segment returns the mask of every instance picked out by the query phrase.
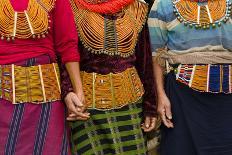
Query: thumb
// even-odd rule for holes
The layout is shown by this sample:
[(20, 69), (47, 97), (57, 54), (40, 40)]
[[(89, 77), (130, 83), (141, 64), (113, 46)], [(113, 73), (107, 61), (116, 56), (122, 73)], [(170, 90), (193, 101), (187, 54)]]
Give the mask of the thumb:
[(150, 117), (145, 117), (145, 127), (148, 128), (150, 127), (150, 123), (151, 123)]

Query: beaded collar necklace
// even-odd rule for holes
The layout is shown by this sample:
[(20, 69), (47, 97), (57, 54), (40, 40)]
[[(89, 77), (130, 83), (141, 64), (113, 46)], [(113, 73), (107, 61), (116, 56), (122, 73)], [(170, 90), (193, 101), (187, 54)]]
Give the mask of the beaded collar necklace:
[(0, 30), (1, 40), (2, 40), (6, 39), (7, 41), (14, 40), (16, 39), (14, 38), (24, 39), (31, 38), (29, 37), (35, 38), (39, 38), (44, 37), (48, 32), (50, 19), (49, 21), (49, 13), (53, 8), (55, 4), (55, 0), (29, 0), (27, 9), (21, 12), (16, 12), (11, 4), (10, 0), (0, 0)]
[(213, 28), (220, 27), (222, 23), (226, 23), (231, 17), (231, 2), (228, 1), (230, 0), (173, 0), (174, 13), (177, 17), (178, 20), (186, 26), (190, 28), (194, 27), (197, 29), (208, 29)]

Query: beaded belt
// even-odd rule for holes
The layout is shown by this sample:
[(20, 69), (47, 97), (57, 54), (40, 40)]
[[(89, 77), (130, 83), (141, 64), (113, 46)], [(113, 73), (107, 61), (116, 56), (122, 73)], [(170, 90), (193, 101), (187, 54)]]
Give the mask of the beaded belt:
[(0, 86), (0, 94), (1, 98), (10, 101), (14, 104), (25, 103), (33, 103), (37, 104), (60, 100), (60, 91), (59, 72), (58, 65), (54, 63), (52, 64), (48, 64), (35, 66), (25, 67), (13, 65), (0, 65), (0, 73), (1, 77)]
[(88, 108), (93, 109), (105, 110), (110, 109), (116, 109), (122, 107), (131, 103), (134, 103), (138, 101), (143, 96), (144, 92), (143, 86), (135, 68), (130, 68), (120, 73), (114, 74), (112, 73), (104, 75), (100, 74), (94, 73), (81, 72), (81, 74), (86, 103), (88, 107)]
[(184, 84), (197, 91), (203, 92), (218, 93), (224, 93), (228, 94), (232, 92), (232, 65), (225, 64), (221, 65), (215, 64), (217, 65), (179, 65), (177, 69), (175, 70), (176, 74), (176, 80)]

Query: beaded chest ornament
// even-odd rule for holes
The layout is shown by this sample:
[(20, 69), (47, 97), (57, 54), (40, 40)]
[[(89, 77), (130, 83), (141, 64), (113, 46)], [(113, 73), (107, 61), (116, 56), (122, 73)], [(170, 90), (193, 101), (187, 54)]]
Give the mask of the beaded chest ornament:
[(1, 40), (7, 39), (6, 40), (8, 41), (16, 39), (14, 38), (24, 39), (31, 38), (29, 37), (36, 38), (45, 37), (45, 36), (48, 32), (50, 19), (49, 21), (49, 12), (53, 9), (55, 4), (55, 0), (29, 0), (28, 6), (26, 10), (19, 12), (15, 11), (10, 1), (11, 0), (0, 0), (0, 30)]
[(222, 23), (225, 23), (230, 19), (231, 15), (231, 2), (228, 1), (230, 0), (173, 0), (174, 13), (177, 17), (178, 20), (186, 26), (190, 28), (194, 27), (197, 29), (208, 29), (213, 28), (220, 27)]
[(101, 14), (85, 9), (80, 8), (80, 7), (76, 2), (76, 7), (73, 8), (75, 15), (76, 19), (76, 23), (78, 30), (79, 36), (85, 48), (89, 50), (92, 54), (106, 54), (112, 56), (120, 56), (125, 58), (130, 56), (134, 54), (134, 50), (136, 45), (139, 33), (142, 29), (145, 22), (148, 10), (148, 6), (147, 5), (136, 0), (131, 4), (123, 9), (121, 12), (114, 15), (110, 14)]

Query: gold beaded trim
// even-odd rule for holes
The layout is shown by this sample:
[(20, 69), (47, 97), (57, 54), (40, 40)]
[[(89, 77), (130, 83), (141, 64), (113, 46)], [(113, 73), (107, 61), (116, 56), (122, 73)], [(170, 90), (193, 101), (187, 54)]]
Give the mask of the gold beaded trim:
[(104, 110), (121, 108), (122, 107), (129, 104), (134, 103), (141, 99), (144, 93), (144, 89), (139, 77), (135, 68), (128, 68), (128, 69), (120, 73), (115, 74), (111, 73), (105, 75), (94, 73), (81, 72), (81, 76), (83, 85), (83, 88), (85, 96), (86, 104), (89, 109), (95, 109)]
[(226, 23), (229, 19), (231, 15), (231, 2), (228, 0), (208, 0), (205, 2), (198, 2), (191, 0), (173, 0), (174, 12), (174, 13), (177, 17), (178, 20), (186, 26), (190, 28), (194, 27), (197, 29), (207, 29), (219, 27), (221, 26), (221, 23)]
[(7, 39), (6, 40), (8, 41), (13, 40), (16, 38), (23, 39), (27, 39), (31, 37), (34, 38), (38, 38), (43, 37), (43, 39), (48, 32), (49, 26), (49, 22), (50, 22), (48, 13), (54, 8), (55, 4), (55, 0), (29, 0), (28, 7), (25, 11), (21, 12), (16, 12), (11, 4), (10, 0), (1, 0), (0, 3), (0, 30), (1, 40)]
[[(80, 39), (87, 50), (88, 49), (91, 53), (98, 54), (105, 54), (113, 56), (116, 55), (123, 57), (128, 57), (134, 54), (134, 50), (137, 42), (139, 32), (140, 32), (146, 20), (147, 15), (148, 11), (148, 5), (144, 3), (140, 2), (136, 0), (130, 5), (123, 9), (122, 12), (116, 15), (102, 15), (94, 12), (90, 12), (89, 10), (82, 9), (75, 5), (73, 1), (71, 0), (76, 20), (76, 23)], [(111, 19), (115, 17), (117, 19)]]

